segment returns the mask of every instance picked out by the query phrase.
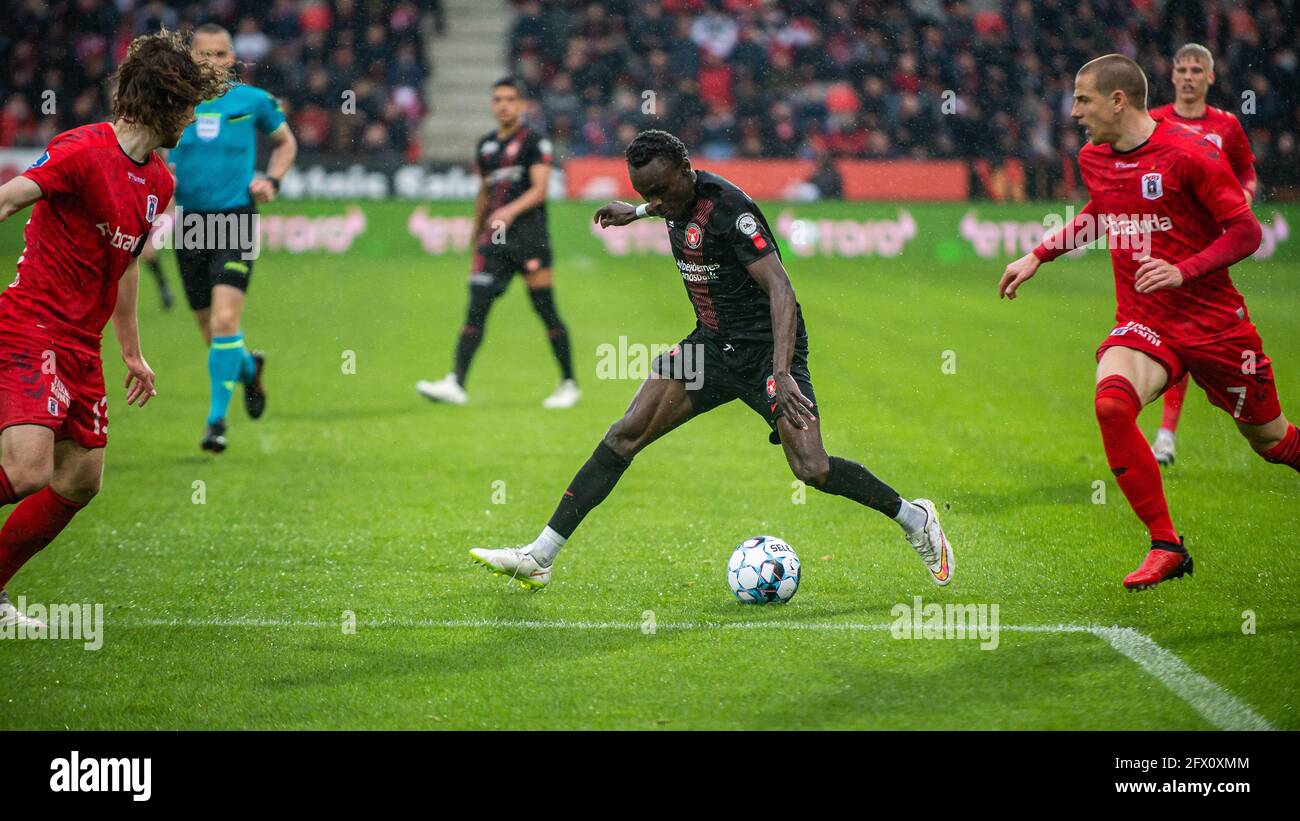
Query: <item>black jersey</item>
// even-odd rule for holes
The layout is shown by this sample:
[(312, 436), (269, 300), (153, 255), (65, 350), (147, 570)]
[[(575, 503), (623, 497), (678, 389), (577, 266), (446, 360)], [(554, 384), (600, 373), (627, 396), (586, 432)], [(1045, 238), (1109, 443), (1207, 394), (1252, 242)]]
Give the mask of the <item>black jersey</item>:
[[(531, 187), (529, 169), (535, 164), (552, 162), (552, 146), (548, 139), (527, 126), (522, 126), (506, 139), (499, 138), (496, 131), (491, 132), (478, 141), (476, 153), (476, 164), (484, 186), (488, 193), (487, 214), (518, 198)], [(506, 233), (507, 244), (544, 240), (546, 233), (546, 212), (544, 203), (519, 215)], [(484, 224), (484, 230), (489, 236), (493, 226)]]
[[(706, 171), (696, 171), (695, 191), (697, 196), (690, 217), (683, 221), (667, 221), (672, 251), (697, 317), (697, 327), (714, 336), (728, 339), (773, 341), (769, 296), (747, 271), (746, 266), (771, 253), (780, 253), (775, 238), (761, 210), (742, 190), (724, 178)], [(798, 340), (806, 337), (801, 310), (796, 303)]]

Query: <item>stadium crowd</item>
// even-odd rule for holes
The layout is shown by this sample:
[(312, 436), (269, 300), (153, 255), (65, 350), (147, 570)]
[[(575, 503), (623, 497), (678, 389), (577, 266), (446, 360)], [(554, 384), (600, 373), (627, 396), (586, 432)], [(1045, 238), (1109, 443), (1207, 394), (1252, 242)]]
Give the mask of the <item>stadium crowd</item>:
[[(412, 159), (419, 157), (418, 124), (425, 112), (422, 85), (429, 71), (419, 39), (420, 14), (437, 10), (441, 4), (408, 0), (220, 0), (209, 2), (147, 0), (3, 0), (0, 9), (0, 146), (42, 146), (55, 134), (79, 124), (108, 118), (109, 78), (133, 36), (160, 28), (190, 28), (208, 21), (220, 24), (230, 30), (241, 65), (240, 80), (264, 87), (280, 99), (302, 149), (309, 151), (364, 151), (372, 155)], [(345, 111), (345, 91), (355, 92), (355, 109)]]
[(705, 158), (775, 157), (843, 158), (968, 158), (984, 193), (999, 199), (1074, 196), (1079, 185), (1073, 162), (1082, 136), (1069, 117), (1074, 70), (1094, 56), (1117, 51), (1138, 60), (1151, 77), (1151, 106), (1173, 101), (1171, 54), (1185, 42), (1202, 42), (1215, 53), (1217, 80), (1208, 102), (1239, 115), (1251, 139), (1265, 192), (1299, 185), (1300, 69), (1297, 65), (1300, 13), (1294, 0), (1250, 2), (1186, 0), (877, 0), (637, 0), (514, 1), (516, 11), (507, 53), (534, 104), (532, 115), (552, 134), (559, 156), (614, 155), (644, 126), (672, 129)]

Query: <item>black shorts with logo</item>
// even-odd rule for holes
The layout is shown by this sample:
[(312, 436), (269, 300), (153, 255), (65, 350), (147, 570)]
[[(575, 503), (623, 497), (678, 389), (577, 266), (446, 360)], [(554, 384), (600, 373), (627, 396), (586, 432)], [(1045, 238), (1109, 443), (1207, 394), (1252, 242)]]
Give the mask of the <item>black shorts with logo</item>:
[[(218, 237), (209, 237), (205, 229), (201, 248), (180, 247), (175, 251), (182, 281), (190, 307), (196, 311), (211, 307), (211, 292), (215, 285), (227, 285), (247, 292), (253, 268), (253, 258), (241, 246), (241, 238), (234, 234)], [(233, 215), (241, 219), (257, 214), (254, 207), (249, 206), (212, 214), (218, 217)], [(206, 219), (209, 215), (196, 212), (186, 212), (184, 217), (198, 216)], [(182, 224), (177, 230), (182, 233), (185, 229)]]
[[(675, 379), (684, 383), (692, 404), (692, 416), (697, 416), (737, 398), (765, 419), (771, 429), (769, 440), (772, 444), (780, 444), (776, 421), (783, 413), (776, 399), (776, 388), (773, 376), (773, 343), (755, 340), (723, 340), (698, 328), (689, 336), (654, 361), (651, 370), (656, 377)], [(808, 340), (803, 337), (797, 340), (790, 368), (792, 377), (805, 397), (817, 403), (808, 365)], [(821, 408), (814, 408), (814, 413), (820, 420)]]
[(552, 257), (548, 233), (545, 223), (536, 224), (513, 225), (507, 232), (508, 242), (498, 245), (488, 243), (479, 245), (474, 256), (470, 280), (471, 285), (484, 285), (492, 288), (494, 297), (506, 291), (515, 273), (527, 273), (551, 267)]

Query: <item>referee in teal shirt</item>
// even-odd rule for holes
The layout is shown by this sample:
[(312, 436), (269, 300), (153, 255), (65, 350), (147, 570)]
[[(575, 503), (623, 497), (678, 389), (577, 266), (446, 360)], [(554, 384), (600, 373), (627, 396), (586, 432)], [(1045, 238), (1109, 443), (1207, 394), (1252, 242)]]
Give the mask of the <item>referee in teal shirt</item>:
[[(251, 419), (263, 414), (267, 398), (261, 382), (266, 357), (259, 351), (248, 352), (239, 326), (252, 271), (251, 246), (257, 204), (273, 200), (297, 153), (297, 143), (276, 100), (266, 90), (237, 83), (224, 96), (198, 104), (193, 122), (169, 156), (176, 178), (177, 232), (177, 259), (186, 295), (209, 349), (208, 366), (212, 396), (201, 448), (218, 454), (226, 448), (226, 413), (236, 383), (244, 386), (244, 405)], [(206, 24), (195, 29), (192, 42), (193, 57), (232, 71), (236, 60), (230, 35), (222, 26)], [(183, 247), (187, 223), (202, 218), (206, 226), (228, 225), (231, 231), (218, 238), (205, 229), (199, 248)], [(267, 136), (273, 145), (265, 176), (254, 177), (258, 132)]]

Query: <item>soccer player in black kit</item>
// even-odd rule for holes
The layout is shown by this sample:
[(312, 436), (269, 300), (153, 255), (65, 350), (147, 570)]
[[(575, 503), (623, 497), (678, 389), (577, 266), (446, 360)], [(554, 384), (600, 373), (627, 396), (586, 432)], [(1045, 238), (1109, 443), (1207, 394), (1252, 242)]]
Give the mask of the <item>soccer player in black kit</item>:
[(760, 209), (744, 192), (718, 175), (692, 169), (684, 144), (670, 133), (652, 130), (641, 132), (625, 150), (632, 186), (646, 201), (641, 207), (615, 201), (600, 208), (592, 218), (603, 228), (624, 225), (648, 215), (666, 219), (674, 257), (697, 316), (696, 328), (684, 341), (655, 362), (653, 374), (640, 386), (624, 416), (613, 424), (567, 488), (549, 522), (535, 541), (523, 547), (471, 550), (472, 559), (532, 590), (548, 585), (555, 556), (588, 512), (604, 500), (639, 451), (689, 419), (737, 398), (762, 416), (773, 430), (769, 440), (782, 446), (795, 477), (827, 493), (847, 497), (897, 520), (937, 584), (947, 585), (955, 568), (953, 552), (930, 500), (907, 501), (857, 462), (825, 454), (808, 362), (808, 340), (801, 313), (774, 237)]
[(569, 408), (581, 397), (573, 373), (568, 332), (555, 307), (552, 285), (551, 255), (545, 207), (552, 162), (551, 141), (522, 122), (523, 101), (514, 79), (504, 78), (492, 86), (491, 109), (499, 127), (479, 140), (475, 156), (482, 183), (476, 200), (472, 233), (475, 252), (469, 279), (470, 301), (455, 351), (454, 371), (439, 381), (418, 381), (417, 391), (430, 400), (463, 405), (469, 400), (464, 387), (470, 364), (482, 340), (486, 320), (492, 303), (505, 292), (515, 274), (522, 272), (534, 309), (545, 324), (550, 344), (561, 371), (561, 382), (543, 404), (547, 408)]

